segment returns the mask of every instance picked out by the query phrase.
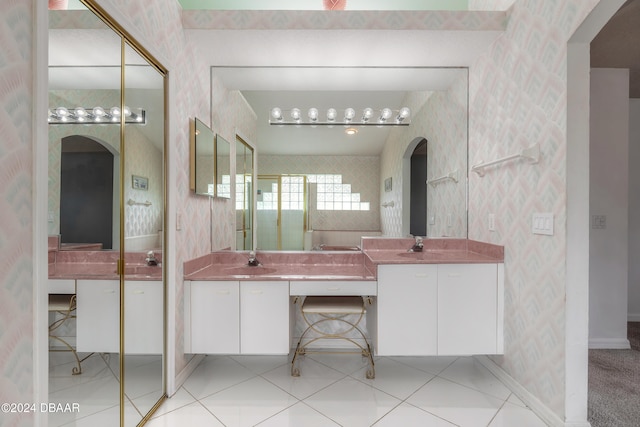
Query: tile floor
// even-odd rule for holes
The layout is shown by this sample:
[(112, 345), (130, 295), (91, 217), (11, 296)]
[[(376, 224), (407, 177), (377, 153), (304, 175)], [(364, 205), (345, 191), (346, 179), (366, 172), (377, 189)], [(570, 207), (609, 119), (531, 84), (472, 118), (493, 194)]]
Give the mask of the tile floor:
[[(111, 427), (119, 425), (119, 396), (120, 384), (118, 379), (119, 361), (117, 354), (93, 354), (82, 363), (83, 374), (71, 375), (72, 369), (75, 365), (69, 352), (49, 352), (49, 402), (58, 403), (79, 403), (80, 412), (51, 412), (48, 417), (50, 427), (70, 426), (89, 427)], [(127, 356), (125, 380), (126, 395), (125, 402), (125, 421), (127, 426), (135, 426), (157, 401), (162, 393), (162, 365), (160, 356)], [(88, 355), (79, 353), (80, 358)]]
[(146, 425), (153, 427), (187, 425), (191, 427), (206, 426), (314, 427), (319, 426), (376, 426), (409, 427), (413, 426), (526, 427), (542, 427), (546, 425), (491, 373), (472, 357), (376, 357), (376, 378), (370, 381), (365, 378), (366, 363), (361, 357), (350, 355), (309, 354), (301, 362), (301, 377), (290, 377), (290, 365), (287, 356), (207, 356), (176, 394), (162, 405)]

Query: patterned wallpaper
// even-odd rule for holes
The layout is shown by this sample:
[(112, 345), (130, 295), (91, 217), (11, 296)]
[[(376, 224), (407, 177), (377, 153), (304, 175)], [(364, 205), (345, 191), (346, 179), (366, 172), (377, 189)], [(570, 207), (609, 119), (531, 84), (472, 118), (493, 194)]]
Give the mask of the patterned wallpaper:
[[(510, 153), (534, 141), (541, 142), (542, 160), (538, 165), (506, 164), (488, 173), (484, 178), (470, 176), (469, 238), (506, 245), (506, 355), (494, 360), (561, 417), (564, 412), (564, 321), (566, 182), (566, 40), (599, 0), (518, 0), (512, 8), (507, 32), (470, 69), (470, 119), (469, 127), (470, 163)], [(0, 143), (0, 162), (2, 219), (0, 225), (1, 271), (0, 288), (0, 393), (4, 401), (29, 402), (33, 393), (32, 351), (33, 345), (33, 246), (33, 182), (32, 121), (26, 120), (33, 108), (33, 55), (34, 3), (29, 0), (0, 2), (0, 38), (3, 48), (0, 54), (0, 91), (4, 108), (0, 109), (3, 137)], [(171, 109), (170, 160), (176, 173), (169, 178), (176, 193), (175, 205), (169, 208), (183, 214), (189, 226), (176, 233), (176, 276), (168, 281), (176, 289), (176, 373), (187, 363), (182, 352), (182, 262), (208, 252), (211, 246), (209, 238), (210, 217), (209, 200), (191, 195), (188, 189), (189, 117), (209, 115), (209, 71), (198, 59), (184, 37), (179, 7), (176, 1), (158, 1), (100, 0), (101, 4), (118, 11), (120, 23), (140, 36), (143, 44), (161, 52), (171, 71), (172, 90)], [(529, 215), (535, 211), (550, 211), (556, 215), (555, 236), (530, 236)], [(237, 124), (250, 123), (250, 115), (238, 100), (227, 117), (238, 117)], [(233, 218), (232, 210), (222, 201), (213, 201), (213, 218)], [(0, 426), (31, 425), (31, 415), (12, 418), (0, 417)], [(486, 231), (486, 218), (489, 213), (496, 213), (496, 232)], [(224, 231), (214, 238), (216, 247), (228, 237)], [(214, 104), (223, 92), (214, 85)], [(252, 129), (242, 129), (245, 134), (254, 137)], [(217, 126), (231, 126), (230, 122), (222, 121)], [(382, 159), (382, 169), (392, 167)], [(363, 25), (376, 26), (373, 22), (365, 20)]]
[[(34, 91), (33, 82), (34, 56), (32, 50), (35, 22), (33, 1), (0, 2), (0, 91), (0, 124), (2, 136), (0, 149), (0, 268), (0, 402), (32, 402), (34, 390), (33, 355), (34, 334), (33, 329), (33, 273), (32, 269), (34, 257), (33, 238), (33, 182), (32, 175), (34, 171), (32, 146), (34, 137), (31, 115), (33, 107)], [(1, 414), (0, 427), (24, 426), (33, 425), (33, 414)]]
[[(517, 152), (535, 142), (540, 144), (541, 160), (536, 166), (513, 161), (491, 169), (482, 178), (470, 172), (469, 235), (471, 239), (505, 245), (505, 356), (495, 359), (507, 372), (563, 419), (565, 402), (565, 307), (566, 201), (567, 41), (572, 33), (596, 4), (598, 0), (519, 0), (514, 4), (506, 34), (495, 42), (488, 53), (480, 58), (470, 69), (470, 91), (469, 156), (471, 165)], [(555, 217), (554, 236), (531, 235), (531, 215), (535, 212), (552, 212)], [(496, 214), (496, 232), (487, 231), (487, 218), (490, 213)]]
[[(413, 114), (411, 126), (393, 129), (385, 145), (382, 155), (382, 179), (392, 177), (393, 191), (387, 194), (379, 183), (379, 190), (383, 202), (394, 201), (394, 207), (384, 208), (381, 212), (382, 232), (388, 236), (402, 236), (403, 192), (403, 159), (409, 147), (413, 149), (417, 138), (427, 138), (427, 177), (431, 179), (447, 175), (458, 170), (459, 178), (458, 182), (446, 181), (427, 187), (427, 203), (428, 217), (435, 217), (435, 224), (426, 226), (428, 237), (467, 237), (466, 197), (465, 180), (467, 165), (467, 72), (462, 74), (448, 91), (431, 93), (425, 92), (418, 92), (410, 94), (403, 104), (411, 107)], [(451, 215), (451, 227), (446, 219)]]
[[(321, 230), (380, 230), (380, 201), (379, 197), (380, 167), (380, 158), (375, 156), (286, 156), (259, 155), (259, 171), (260, 175), (287, 174), (342, 174), (342, 183), (351, 185), (351, 192), (360, 194), (360, 201), (365, 202), (370, 202), (370, 211), (332, 211), (312, 209), (310, 213), (310, 229)], [(309, 203), (313, 207), (316, 203)]]

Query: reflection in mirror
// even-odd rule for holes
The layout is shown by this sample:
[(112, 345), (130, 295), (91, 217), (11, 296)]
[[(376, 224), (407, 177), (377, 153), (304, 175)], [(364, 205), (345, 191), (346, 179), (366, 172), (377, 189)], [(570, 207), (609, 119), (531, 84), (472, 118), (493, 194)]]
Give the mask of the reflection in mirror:
[(231, 158), (230, 143), (220, 136), (220, 134), (217, 134), (215, 144), (215, 194), (216, 197), (225, 198), (231, 198), (231, 179), (230, 172)]
[[(135, 426), (163, 395), (164, 297), (163, 275), (164, 257), (163, 245), (164, 213), (164, 147), (165, 143), (164, 126), (164, 77), (127, 43), (125, 47), (124, 81), (124, 104), (133, 108), (145, 108), (147, 125), (125, 124), (124, 135), (124, 172), (123, 183), (125, 199), (124, 212), (125, 249), (124, 304), (124, 362), (125, 426)], [(131, 411), (126, 410), (131, 401)]]
[(196, 194), (201, 195), (213, 196), (215, 193), (214, 189), (215, 175), (215, 148), (214, 132), (205, 124), (196, 117), (190, 124), (191, 125), (190, 178), (190, 184), (191, 188)]
[[(413, 214), (422, 217), (427, 226), (417, 231), (431, 237), (467, 237), (466, 193), (468, 72), (466, 68), (392, 67), (214, 67), (211, 72), (227, 89), (240, 91), (258, 117), (256, 131), (260, 143), (258, 157), (260, 176), (305, 175), (309, 184), (307, 244), (305, 248), (360, 245), (361, 235), (407, 236), (410, 232), (411, 190), (410, 157), (420, 140), (428, 140), (426, 180), (433, 180), (457, 171), (457, 180), (441, 180), (427, 186), (426, 204)], [(358, 133), (347, 135), (343, 126), (279, 126), (270, 124), (270, 113), (275, 106), (283, 111), (297, 107), (306, 119), (309, 110), (318, 111), (320, 121), (326, 121), (328, 111), (332, 108), (342, 113), (347, 106), (355, 109), (358, 120), (367, 108), (389, 107), (394, 110), (402, 106), (410, 107), (411, 124), (403, 127), (353, 126)], [(253, 246), (263, 247), (259, 239)]]
[(251, 250), (255, 248), (253, 238), (254, 229), (253, 224), (253, 194), (254, 152), (252, 147), (240, 137), (236, 135), (236, 238), (236, 249), (241, 250)]
[[(49, 402), (77, 402), (81, 408), (82, 414), (49, 412), (48, 426), (73, 425), (75, 417), (83, 417), (89, 424), (119, 425), (119, 325), (119, 281), (115, 273), (120, 244), (120, 175), (121, 157), (119, 124), (68, 124), (62, 119), (58, 124), (49, 124), (49, 147), (48, 228), (52, 250), (61, 249), (55, 256), (56, 263), (49, 265), (49, 330), (50, 338), (49, 365)], [(82, 107), (87, 112), (107, 110), (121, 105), (121, 38), (91, 12), (85, 8), (77, 11), (49, 11), (49, 114), (67, 119), (71, 113), (80, 117), (83, 113), (76, 107)], [(96, 44), (100, 46), (100, 55), (93, 55)], [(67, 304), (51, 304), (60, 298)], [(75, 13), (75, 20), (68, 19), (68, 13)], [(76, 349), (78, 360), (71, 351), (56, 351)], [(93, 41), (78, 44), (77, 40)], [(61, 339), (71, 346), (66, 347)]]

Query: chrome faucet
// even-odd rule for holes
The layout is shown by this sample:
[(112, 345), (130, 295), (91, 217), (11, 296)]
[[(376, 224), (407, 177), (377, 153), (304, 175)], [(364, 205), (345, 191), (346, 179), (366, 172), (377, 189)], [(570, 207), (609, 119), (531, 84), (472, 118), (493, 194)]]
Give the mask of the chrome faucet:
[(248, 262), (248, 266), (259, 266), (260, 264), (260, 263), (256, 257), (256, 252), (254, 251), (250, 251), (249, 254)]
[(157, 266), (158, 264), (158, 260), (157, 260), (153, 251), (148, 251), (147, 254), (145, 261), (148, 266)]
[(416, 236), (414, 245), (407, 251), (410, 252), (422, 252), (424, 246), (423, 242), (423, 238), (419, 236)]

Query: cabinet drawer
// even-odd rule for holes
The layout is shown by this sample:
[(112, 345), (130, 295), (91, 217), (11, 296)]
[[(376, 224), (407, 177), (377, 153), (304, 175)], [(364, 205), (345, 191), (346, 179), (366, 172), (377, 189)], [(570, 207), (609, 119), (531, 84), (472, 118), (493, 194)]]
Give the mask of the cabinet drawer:
[(48, 279), (48, 294), (76, 294), (76, 284), (74, 279)]
[(290, 295), (299, 295), (303, 296), (314, 295), (352, 295), (373, 296), (377, 295), (377, 281), (290, 281)]

